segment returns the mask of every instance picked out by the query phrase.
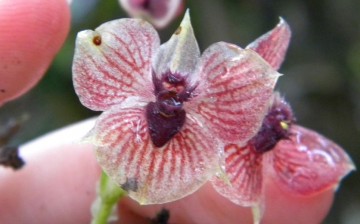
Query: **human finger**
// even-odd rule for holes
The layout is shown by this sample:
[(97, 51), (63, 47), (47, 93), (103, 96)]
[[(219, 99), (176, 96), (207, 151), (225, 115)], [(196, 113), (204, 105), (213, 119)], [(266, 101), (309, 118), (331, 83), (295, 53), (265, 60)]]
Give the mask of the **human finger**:
[[(0, 207), (0, 220), (5, 220), (9, 223), (17, 223), (21, 222), (36, 223), (88, 223), (90, 219), (90, 207), (95, 197), (95, 186), (100, 174), (100, 169), (93, 154), (91, 146), (77, 143), (95, 123), (93, 119), (72, 126), (43, 137), (22, 147), (21, 153), (27, 163), (23, 169), (16, 172), (4, 169), (0, 170), (0, 199), (2, 203)], [(121, 201), (119, 205), (120, 219), (121, 223), (146, 223), (153, 218), (164, 208), (168, 209), (170, 213), (170, 223), (252, 223), (252, 216), (251, 209), (237, 206), (214, 191), (211, 185), (207, 184), (198, 191), (183, 199), (166, 204), (141, 206), (136, 202), (128, 198)], [(263, 223), (289, 223), (295, 221), (299, 223), (320, 223), (326, 215), (332, 203), (334, 191), (329, 190), (310, 197), (300, 197), (284, 191), (278, 187), (276, 181), (270, 180), (265, 194), (265, 211)], [(18, 215), (13, 216), (15, 210)]]
[(81, 139), (93, 125), (93, 119), (80, 123), (49, 134), (20, 147), (20, 155), (25, 161), (25, 166), (19, 170), (13, 171), (12, 169), (0, 167), (0, 219), (2, 223), (52, 223), (56, 224), (69, 223), (89, 223), (91, 218), (90, 209), (91, 205), (95, 198), (97, 181), (100, 175), (100, 169), (97, 163), (91, 146), (79, 143)]
[(23, 94), (36, 84), (43, 75), (63, 43), (69, 30), (70, 20), (70, 12), (68, 4), (66, 0), (29, 0), (25, 1), (19, 0), (0, 0), (0, 31), (1, 29), (0, 41), (0, 106), (6, 102), (15, 98)]
[[(175, 224), (184, 223), (199, 224), (204, 223), (211, 224), (224, 223), (249, 224), (253, 223), (252, 212), (250, 208), (243, 207), (236, 205), (220, 195), (214, 190), (210, 184), (207, 184), (197, 192), (183, 199), (173, 202), (160, 205), (151, 205), (141, 206), (130, 199), (126, 199), (121, 202), (119, 207), (121, 215), (126, 216), (120, 209), (126, 208), (141, 217), (155, 217), (164, 208), (168, 210), (170, 214), (169, 223)], [(295, 196), (281, 190), (274, 181), (269, 185), (265, 195), (266, 199), (265, 206), (265, 213), (261, 223), (266, 224), (278, 224), (295, 223), (299, 224), (316, 223), (321, 223), (328, 212), (333, 200), (333, 189), (311, 197), (303, 197)]]

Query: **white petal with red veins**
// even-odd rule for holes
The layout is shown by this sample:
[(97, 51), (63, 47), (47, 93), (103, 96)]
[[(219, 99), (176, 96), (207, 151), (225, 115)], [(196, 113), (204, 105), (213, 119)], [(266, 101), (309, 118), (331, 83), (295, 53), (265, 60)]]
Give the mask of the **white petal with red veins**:
[(291, 31), (289, 26), (284, 19), (280, 18), (280, 22), (274, 29), (270, 31), (258, 38), (253, 42), (246, 47), (247, 49), (251, 49), (255, 51), (265, 59), (275, 70), (279, 69), (285, 57), (288, 47), (291, 36)]
[(172, 36), (166, 43), (162, 44), (156, 56), (153, 64), (153, 68), (156, 76), (161, 79), (161, 75), (171, 71), (171, 74), (177, 74), (186, 77), (191, 74), (192, 74), (198, 61), (200, 57), (200, 51), (196, 40), (194, 34), (189, 15), (189, 9), (185, 15), (179, 27)]
[(225, 172), (227, 176), (229, 183), (224, 182), (221, 178), (215, 178), (212, 183), (216, 191), (236, 204), (243, 206), (256, 206), (260, 202), (262, 187), (262, 158), (261, 154), (257, 154), (249, 145), (242, 147), (235, 145), (227, 145), (224, 150), (225, 158)]
[(144, 100), (148, 100), (154, 97), (152, 92), (153, 86), (151, 76), (151, 61), (160, 44), (158, 34), (150, 24), (142, 20), (136, 19), (120, 19), (105, 23), (98, 27), (95, 31), (87, 30), (79, 33), (76, 40), (76, 46), (73, 64), (73, 80), (75, 90), (83, 104), (90, 109), (103, 111), (109, 109), (112, 105), (121, 104), (126, 98), (136, 96)]
[(290, 140), (283, 140), (279, 142), (272, 152), (273, 154), (273, 174), (280, 182), (280, 186), (302, 195), (311, 195), (328, 189), (337, 185), (343, 177), (356, 168), (345, 151), (333, 142), (317, 133), (308, 129), (294, 125), (291, 128)]
[(209, 135), (205, 128), (196, 120), (188, 116), (184, 125), (180, 132), (175, 135), (172, 139), (161, 148), (155, 147), (151, 141), (148, 131), (144, 107), (123, 108), (115, 107), (110, 110), (103, 113), (98, 119), (94, 129), (90, 132), (87, 138), (97, 147), (96, 150), (97, 158), (104, 171), (118, 184), (129, 191), (129, 196), (143, 204), (163, 203), (179, 199), (195, 191), (214, 175), (218, 170), (218, 162), (220, 147), (213, 136)]
[(275, 84), (280, 74), (273, 70), (270, 65), (263, 60), (258, 54), (251, 50), (245, 50), (231, 44), (221, 42), (210, 46), (204, 53), (198, 66), (199, 70), (200, 82), (194, 95), (198, 95), (185, 104), (185, 110), (199, 115), (216, 135), (223, 141), (243, 144), (256, 134), (268, 109), (272, 96)]

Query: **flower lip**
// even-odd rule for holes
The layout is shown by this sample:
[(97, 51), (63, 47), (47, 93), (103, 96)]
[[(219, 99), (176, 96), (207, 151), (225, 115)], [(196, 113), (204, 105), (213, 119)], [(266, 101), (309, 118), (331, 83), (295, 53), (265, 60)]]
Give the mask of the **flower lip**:
[(294, 123), (295, 119), (293, 113), (289, 104), (288, 104), (276, 94), (274, 101), (275, 101), (273, 105), (264, 119), (263, 123), (258, 134), (251, 139), (250, 142), (254, 147), (255, 151), (259, 153), (264, 153), (273, 149), (278, 142), (283, 139), (288, 139), (290, 134), (290, 126)]
[(180, 75), (169, 73), (167, 73), (162, 76), (161, 80), (159, 80), (153, 75), (153, 80), (155, 88), (156, 102), (150, 102), (147, 106), (146, 110), (146, 114), (148, 125), (148, 129), (151, 139), (153, 143), (156, 147), (161, 147), (165, 144), (180, 131), (185, 122), (186, 117), (186, 113), (183, 107), (183, 102), (188, 99), (186, 92), (186, 84), (183, 77)]
[(151, 102), (147, 105), (146, 110), (146, 116), (148, 125), (148, 129), (152, 142), (155, 146), (159, 148), (163, 146), (175, 136), (181, 129), (185, 123), (186, 115), (185, 111), (182, 108), (182, 103), (180, 106), (174, 105), (170, 105), (174, 102), (171, 101), (177, 101), (172, 98), (171, 93), (164, 93), (165, 97), (170, 97), (167, 100), (168, 105), (163, 101)]

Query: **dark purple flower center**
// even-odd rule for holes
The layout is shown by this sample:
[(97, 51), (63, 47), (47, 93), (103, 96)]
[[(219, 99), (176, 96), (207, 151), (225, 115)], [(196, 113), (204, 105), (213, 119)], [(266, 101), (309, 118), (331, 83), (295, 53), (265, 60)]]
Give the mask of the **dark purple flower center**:
[(155, 146), (160, 147), (164, 145), (180, 131), (185, 122), (186, 114), (185, 110), (183, 108), (183, 102), (187, 101), (191, 94), (192, 90), (187, 88), (186, 82), (182, 76), (178, 74), (173, 74), (169, 72), (163, 75), (161, 79), (158, 79), (155, 75), (153, 76), (154, 90), (156, 97), (156, 102), (150, 102), (146, 108), (146, 114), (149, 133), (152, 141)]
[(280, 140), (285, 139), (289, 137), (289, 129), (291, 125), (295, 120), (291, 108), (287, 103), (283, 101), (279, 101), (274, 103), (274, 104), (264, 119), (261, 127), (257, 135), (252, 138), (249, 143), (253, 145), (256, 152), (263, 153), (272, 150), (275, 146)]
[(168, 2), (163, 0), (139, 0), (135, 1), (131, 1), (132, 6), (149, 12), (153, 17), (157, 18), (161, 18), (166, 15), (166, 13), (168, 9)]

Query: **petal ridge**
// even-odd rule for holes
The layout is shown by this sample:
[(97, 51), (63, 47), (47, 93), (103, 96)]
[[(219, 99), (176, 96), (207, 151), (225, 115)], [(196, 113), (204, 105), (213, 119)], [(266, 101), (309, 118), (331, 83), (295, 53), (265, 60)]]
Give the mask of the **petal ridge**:
[(98, 161), (104, 170), (118, 185), (122, 186), (130, 180), (136, 184), (136, 190), (130, 190), (128, 195), (142, 204), (163, 203), (179, 199), (195, 191), (211, 178), (218, 169), (218, 162), (220, 147), (216, 139), (211, 137), (203, 126), (191, 118), (187, 119), (181, 131), (174, 136), (173, 139), (160, 148), (154, 146), (148, 133), (144, 107), (122, 108), (119, 106), (103, 113), (99, 118), (94, 128), (90, 133), (88, 138), (95, 144)]
[(212, 180), (212, 184), (216, 191), (234, 203), (243, 206), (256, 206), (260, 203), (262, 188), (262, 156), (254, 151), (249, 144), (242, 147), (233, 144), (229, 145), (226, 145), (224, 150), (225, 160), (225, 171), (229, 184), (217, 177)]
[(354, 164), (344, 150), (332, 141), (313, 131), (297, 125), (293, 125), (291, 131), (290, 140), (284, 140), (279, 142), (273, 150), (273, 175), (279, 180), (280, 186), (284, 187), (289, 190), (301, 195), (312, 195), (323, 191), (332, 187), (337, 186), (340, 180), (355, 168)]
[(200, 81), (193, 98), (185, 106), (187, 111), (192, 111), (204, 120), (212, 128), (210, 128), (221, 140), (236, 143), (243, 144), (256, 134), (269, 107), (272, 96), (274, 86), (280, 74), (275, 71), (257, 54), (251, 50), (242, 49), (234, 45), (222, 42), (219, 42), (209, 47), (204, 53), (198, 66), (197, 71), (199, 73)]
[(276, 70), (278, 70), (284, 60), (289, 44), (291, 36), (291, 31), (289, 26), (284, 19), (280, 17), (280, 20), (276, 27), (258, 38), (247, 46), (246, 49), (251, 49), (255, 51), (260, 55)]

